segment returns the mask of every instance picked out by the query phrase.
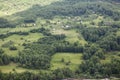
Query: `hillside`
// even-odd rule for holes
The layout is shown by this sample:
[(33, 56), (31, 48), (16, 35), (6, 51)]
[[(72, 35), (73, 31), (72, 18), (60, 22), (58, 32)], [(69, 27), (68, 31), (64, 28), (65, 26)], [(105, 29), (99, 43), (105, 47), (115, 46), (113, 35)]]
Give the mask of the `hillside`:
[(59, 1), (57, 0), (30, 0), (32, 1), (28, 0), (0, 0), (0, 16), (4, 16), (13, 14), (17, 12), (20, 12), (26, 10), (34, 5), (38, 4), (39, 5), (43, 6), (48, 5), (54, 2)]
[(119, 0), (61, 0), (5, 0), (0, 0), (0, 80), (56, 80), (60, 80), (69, 78), (86, 79), (102, 79), (106, 78), (116, 80), (120, 78), (120, 6)]

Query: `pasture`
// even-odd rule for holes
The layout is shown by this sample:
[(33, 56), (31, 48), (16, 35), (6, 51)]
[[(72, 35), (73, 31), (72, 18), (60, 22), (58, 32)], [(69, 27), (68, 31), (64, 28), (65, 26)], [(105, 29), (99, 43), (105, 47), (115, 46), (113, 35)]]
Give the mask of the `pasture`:
[[(78, 68), (79, 64), (81, 64), (82, 60), (82, 54), (80, 53), (56, 53), (56, 54), (52, 56), (51, 65), (51, 70), (53, 70), (59, 68), (69, 67), (70, 69), (75, 70)], [(67, 63), (68, 63), (68, 64), (67, 65)]]

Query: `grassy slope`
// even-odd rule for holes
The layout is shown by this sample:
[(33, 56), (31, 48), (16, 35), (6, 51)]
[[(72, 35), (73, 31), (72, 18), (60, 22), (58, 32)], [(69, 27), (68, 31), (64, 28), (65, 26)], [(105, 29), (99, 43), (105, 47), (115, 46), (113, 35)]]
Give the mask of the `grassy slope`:
[(34, 5), (39, 4), (42, 6), (47, 5), (48, 5), (54, 2), (58, 1), (60, 0), (0, 0), (0, 16), (4, 16), (14, 14), (14, 13), (22, 11), (27, 9)]

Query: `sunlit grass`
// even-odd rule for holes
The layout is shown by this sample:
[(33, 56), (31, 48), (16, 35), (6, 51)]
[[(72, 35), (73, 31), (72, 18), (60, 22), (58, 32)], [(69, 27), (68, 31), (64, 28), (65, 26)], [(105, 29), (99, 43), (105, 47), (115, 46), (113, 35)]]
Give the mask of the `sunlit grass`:
[(18, 64), (12, 63), (8, 64), (10, 65), (0, 66), (0, 70), (4, 73), (15, 72), (13, 71), (20, 73), (27, 71), (35, 73), (38, 73), (40, 71), (38, 70), (26, 69), (27, 68), (18, 67)]
[[(79, 54), (75, 53), (56, 53), (56, 54), (52, 56), (51, 65), (51, 70), (58, 69), (56, 68), (61, 68), (68, 67), (73, 70), (76, 70), (81, 63), (82, 61), (82, 55), (80, 52)], [(70, 61), (70, 64), (68, 65), (65, 64), (68, 62)], [(64, 62), (61, 62), (62, 59), (64, 59)]]
[(38, 4), (42, 6), (48, 5), (54, 2), (55, 2), (60, 0), (3, 0), (1, 1), (0, 2), (0, 6), (1, 4), (0, 8), (1, 6), (2, 8), (0, 11), (1, 15), (0, 13), (0, 16), (10, 15), (13, 14), (17, 12), (23, 11), (33, 6), (34, 5)]

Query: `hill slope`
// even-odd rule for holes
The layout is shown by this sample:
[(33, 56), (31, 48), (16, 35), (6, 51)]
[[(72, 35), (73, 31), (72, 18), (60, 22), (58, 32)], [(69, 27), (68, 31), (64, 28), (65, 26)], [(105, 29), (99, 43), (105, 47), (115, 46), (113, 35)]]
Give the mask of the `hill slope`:
[(17, 12), (20, 12), (29, 8), (32, 6), (37, 4), (43, 6), (48, 5), (54, 2), (59, 1), (57, 0), (0, 0), (0, 16), (4, 16), (13, 14)]
[(78, 0), (20, 0), (22, 1), (14, 0), (0, 0), (0, 10), (1, 8), (0, 14), (1, 18), (0, 19), (0, 79), (5, 80), (20, 80), (18, 79), (27, 80), (61, 80), (65, 78), (94, 78), (99, 79), (103, 78), (120, 77), (120, 7), (118, 0)]

